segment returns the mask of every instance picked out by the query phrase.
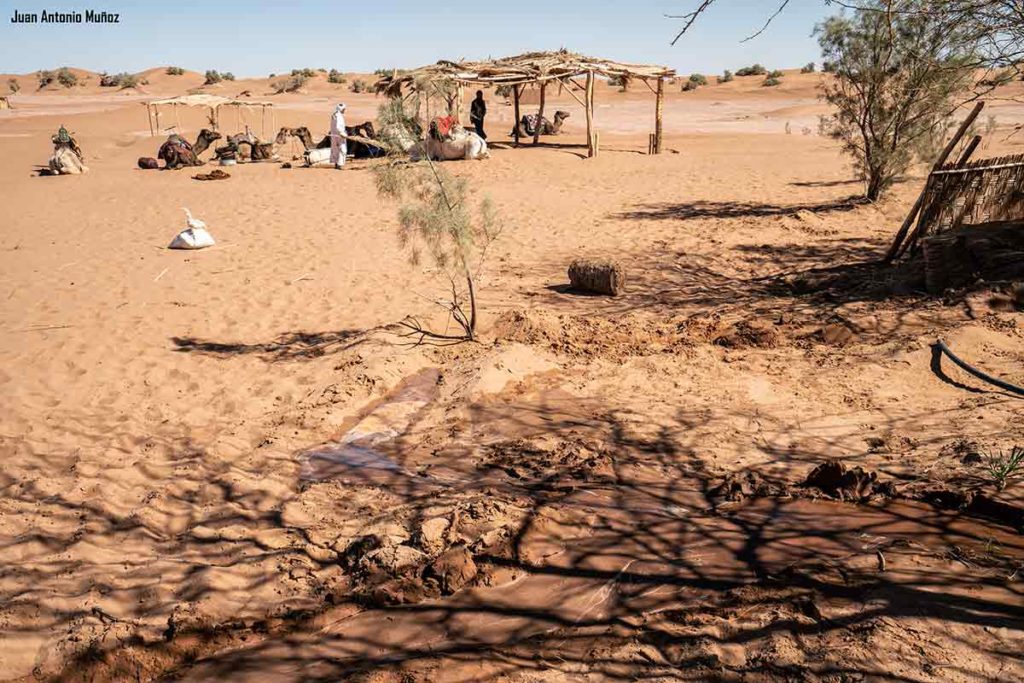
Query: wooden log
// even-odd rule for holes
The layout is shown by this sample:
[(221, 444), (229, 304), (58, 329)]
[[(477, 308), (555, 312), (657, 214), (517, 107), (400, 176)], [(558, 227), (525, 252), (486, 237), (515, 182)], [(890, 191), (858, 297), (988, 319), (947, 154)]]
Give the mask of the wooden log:
[(513, 85), (514, 105), (514, 125), (513, 130), (514, 144), (517, 148), (520, 143), (520, 106), (520, 85)]
[(540, 91), (540, 99), (539, 104), (538, 117), (533, 138), (533, 144), (538, 144), (541, 131), (545, 107), (545, 95), (547, 83), (546, 82), (541, 84)]
[(657, 86), (656, 99), (655, 140), (653, 154), (660, 154), (662, 150), (663, 116), (664, 102), (664, 79), (659, 77)]
[[(928, 183), (926, 179), (925, 186), (922, 190), (898, 232), (891, 246), (884, 259), (885, 262), (890, 262), (903, 253), (908, 246), (915, 240), (917, 231), (908, 239), (904, 241), (908, 231), (921, 208), (925, 197)], [(932, 171), (938, 170), (942, 166), (957, 144), (980, 113), (984, 106), (984, 101), (979, 101), (958, 129), (937, 159), (933, 165)]]
[(597, 152), (595, 146), (593, 127), (593, 105), (594, 75), (593, 71), (587, 71), (585, 90), (585, 100), (586, 122), (588, 146), (588, 158), (592, 158), (596, 156)]
[(616, 296), (624, 291), (624, 272), (620, 264), (604, 261), (592, 261), (579, 259), (572, 262), (568, 269), (568, 275), (572, 289), (581, 291)]

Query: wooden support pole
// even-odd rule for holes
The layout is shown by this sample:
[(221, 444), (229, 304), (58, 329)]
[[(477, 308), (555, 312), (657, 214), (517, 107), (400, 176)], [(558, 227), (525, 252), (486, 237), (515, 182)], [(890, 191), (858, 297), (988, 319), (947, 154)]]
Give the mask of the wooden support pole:
[(660, 154), (662, 150), (663, 118), (664, 100), (664, 79), (659, 77), (657, 86), (656, 97), (655, 128), (655, 133), (654, 154)]
[(151, 106), (147, 102), (146, 106), (147, 110), (148, 121), (149, 119), (149, 125), (151, 133), (151, 137), (155, 136), (153, 120)]
[(587, 71), (585, 90), (585, 102), (586, 120), (588, 153), (588, 158), (592, 158), (596, 156), (597, 152), (595, 146), (595, 142), (593, 128), (593, 103), (594, 75), (593, 71)]
[(545, 106), (545, 93), (547, 84), (546, 82), (541, 84), (540, 93), (540, 98), (539, 107), (533, 140), (534, 145), (538, 144), (542, 126)]
[(967, 163), (982, 140), (982, 135), (975, 135), (966, 147), (961, 155), (957, 160), (956, 165), (958, 168), (962, 168)]
[[(924, 187), (897, 234), (892, 245), (884, 258), (884, 262), (890, 262), (903, 253), (908, 245), (914, 241), (917, 232), (904, 242), (905, 237), (922, 206), (930, 177), (930, 173)], [(933, 165), (932, 171), (938, 170), (943, 164), (982, 110), (985, 102), (979, 101), (963, 122), (937, 159)]]
[(514, 123), (513, 130), (514, 144), (517, 148), (520, 143), (520, 93), (521, 85), (513, 85), (514, 105)]

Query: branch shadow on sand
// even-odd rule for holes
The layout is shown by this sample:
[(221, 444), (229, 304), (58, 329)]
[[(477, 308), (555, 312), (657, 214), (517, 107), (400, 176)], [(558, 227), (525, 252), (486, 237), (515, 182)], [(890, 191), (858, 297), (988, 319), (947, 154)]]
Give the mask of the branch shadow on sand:
[[(417, 438), (404, 439), (391, 454), (395, 468), (350, 470), (339, 483), (322, 482), (292, 493), (292, 505), (318, 491), (335, 507), (373, 491), (388, 491), (389, 509), (363, 511), (369, 524), (398, 511), (413, 531), (405, 548), (416, 546), (422, 524), (453, 504), (452, 534), (461, 520), (499, 504), (516, 511), (506, 526), (471, 541), (452, 541), (471, 553), (481, 582), (443, 596), (390, 599), (336, 592), (325, 598), (319, 616), (296, 614), (270, 632), (242, 622), (198, 635), (218, 647), (198, 648), (184, 628), (158, 643), (136, 643), (118, 654), (92, 650), (70, 668), (128, 675), (177, 647), (189, 655), (177, 663), (184, 679), (225, 680), (250, 674), (288, 681), (503, 680), (507, 676), (556, 671), (563, 676), (598, 676), (614, 682), (663, 677), (686, 680), (852, 680), (925, 681), (928, 662), (943, 661), (942, 648), (956, 647), (1001, 659), (1010, 670), (1024, 664), (1016, 639), (1024, 631), (1019, 584), (1005, 578), (1003, 561), (986, 559), (983, 548), (999, 548), (1001, 556), (1023, 561), (1024, 546), (1009, 528), (971, 522), (959, 513), (899, 502), (862, 505), (775, 495), (726, 504), (714, 490), (720, 477), (699, 454), (704, 440), (738, 417), (684, 408), (654, 423), (650, 417), (568, 397), (543, 401), (511, 394), (496, 402), (472, 406), (465, 417), (475, 436), (438, 449), (419, 447)], [(204, 502), (181, 498), (195, 513), (193, 525), (173, 540), (177, 549), (191, 548), (190, 565), (301, 561), (311, 571), (352, 570), (352, 544), (326, 542), (275, 512), (288, 501), (249, 500), (219, 489)], [(237, 529), (243, 521), (247, 530), (282, 529), (296, 542), (269, 549), (236, 532), (210, 538), (210, 528)], [(897, 654), (906, 642), (920, 653), (896, 675), (878, 651)], [(820, 458), (820, 452), (779, 450), (778, 460), (803, 469)], [(945, 664), (943, 674), (953, 678), (980, 677), (977, 661)], [(408, 586), (426, 583), (431, 570), (410, 569), (399, 580)], [(218, 586), (207, 581), (196, 594), (181, 590), (178, 599), (198, 599)], [(793, 472), (763, 474), (770, 483), (792, 482)], [(761, 424), (784, 438), (794, 424)], [(906, 423), (893, 416), (892, 428), (911, 429), (919, 414)], [(253, 582), (286, 580), (283, 576), (252, 574)], [(135, 579), (141, 586), (152, 578), (140, 569)], [(877, 554), (884, 553), (887, 571), (877, 570)], [(66, 514), (93, 514), (71, 504)], [(32, 590), (17, 599), (31, 602)]]
[(350, 329), (346, 330), (322, 332), (291, 332), (282, 334), (272, 341), (251, 343), (235, 342), (220, 342), (190, 337), (171, 337), (176, 352), (222, 357), (256, 355), (271, 361), (281, 361), (314, 358), (351, 349), (368, 341), (373, 330)]
[(729, 218), (792, 216), (805, 211), (816, 213), (843, 212), (854, 210), (868, 202), (852, 195), (851, 197), (824, 202), (789, 205), (783, 205), (752, 202), (731, 202), (703, 201), (676, 203), (645, 204), (616, 215), (616, 218), (631, 220), (688, 220), (702, 218), (722, 219)]

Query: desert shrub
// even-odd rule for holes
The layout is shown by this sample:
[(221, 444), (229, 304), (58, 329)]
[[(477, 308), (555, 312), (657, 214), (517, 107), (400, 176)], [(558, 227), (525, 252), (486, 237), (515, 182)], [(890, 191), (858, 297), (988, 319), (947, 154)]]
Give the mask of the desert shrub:
[(815, 71), (815, 62), (809, 62), (801, 68), (801, 74), (814, 73)]
[(347, 79), (344, 74), (334, 69), (331, 69), (327, 77), (327, 82), (334, 84), (343, 84), (347, 82)]
[[(444, 288), (450, 298), (439, 302), (448, 312), (450, 321), (457, 325), (461, 333), (433, 332), (411, 316), (402, 322), (409, 336), (422, 342), (426, 338), (445, 339), (455, 341), (475, 339), (478, 315), (476, 287), (489, 247), (501, 232), (491, 201), (485, 197), (475, 207), (469, 194), (470, 186), (468, 179), (454, 176), (428, 158), (409, 164), (407, 153), (396, 150), (389, 154), (387, 163), (377, 165), (374, 170), (378, 195), (399, 202), (397, 214), (399, 244), (406, 250), (413, 265), (419, 264), (426, 253), (435, 271), (446, 278)], [(405, 112), (401, 98), (392, 98), (377, 114), (383, 129), (408, 125), (412, 114)]]
[(297, 74), (280, 79), (271, 84), (275, 94), (289, 93), (298, 91), (305, 85), (308, 79), (301, 74)]
[(611, 76), (607, 79), (610, 86), (619, 88), (621, 92), (627, 92), (629, 85), (629, 78), (623, 74), (622, 76)]
[(221, 74), (215, 70), (207, 70), (205, 73), (205, 78), (204, 85), (210, 85), (215, 84), (220, 82), (224, 79)]
[(235, 75), (231, 72), (225, 72), (221, 74), (222, 79), (226, 81), (235, 81)]
[(983, 78), (979, 81), (979, 85), (985, 87), (996, 87), (1004, 85), (1013, 81), (1016, 75), (1014, 69), (1005, 69)]
[(76, 86), (78, 83), (78, 77), (66, 67), (61, 67), (56, 74), (56, 79), (59, 84), (66, 88), (70, 88)]
[(985, 458), (984, 464), (996, 488), (1001, 491), (1005, 488), (1010, 479), (1018, 477), (1024, 473), (1024, 447), (1014, 446), (1008, 454), (1002, 452), (989, 454)]
[(774, 87), (780, 85), (782, 81), (776, 77), (768, 77), (760, 84), (764, 87)]
[(823, 73), (835, 73), (835, 64), (830, 61), (823, 61), (821, 69)]
[(41, 70), (36, 72), (36, 76), (39, 84), (40, 89), (52, 84), (55, 80), (55, 72), (48, 70)]
[(315, 69), (309, 68), (305, 68), (303, 69), (295, 69), (291, 70), (291, 76), (302, 76), (306, 78), (311, 78), (315, 77), (317, 73)]
[(706, 76), (702, 74), (698, 73), (694, 73), (689, 76), (688, 82), (691, 82), (698, 86), (704, 86), (708, 84)]
[(784, 73), (780, 70), (776, 69), (771, 71), (766, 77), (771, 78), (779, 79), (784, 77)]
[(737, 76), (748, 76), (767, 75), (767, 69), (760, 64), (756, 63), (750, 66), (741, 68), (736, 71)]
[(106, 87), (132, 88), (141, 84), (139, 78), (135, 75), (123, 72), (116, 74), (101, 74), (100, 81), (100, 87)]
[(368, 91), (368, 85), (364, 80), (360, 79), (355, 79), (350, 86), (351, 92), (356, 93), (360, 93)]
[(182, 67), (172, 66), (168, 66), (165, 72), (167, 75), (176, 76), (182, 75), (186, 72)]
[(18, 79), (12, 78), (8, 78), (7, 83), (8, 89), (10, 93), (17, 93), (20, 89), (20, 85), (17, 80)]
[[(865, 197), (875, 201), (907, 170), (922, 148), (930, 147), (929, 140), (940, 138), (948, 128), (951, 114), (960, 104), (973, 79), (973, 58), (978, 48), (977, 41), (956, 21), (940, 13), (925, 11), (910, 11), (891, 14), (866, 11), (848, 17), (840, 15), (829, 18), (815, 29), (825, 60), (835, 65), (834, 78), (824, 82), (822, 96), (832, 107), (834, 113), (822, 118), (822, 133), (842, 142), (844, 152), (852, 158), (855, 170), (865, 184)], [(916, 0), (922, 9), (928, 7), (926, 0)]]
[(734, 75), (730, 70), (725, 70), (722, 76), (717, 77), (717, 81), (719, 84), (726, 83), (730, 82), (734, 80)]
[(400, 76), (405, 74), (408, 70), (404, 69), (386, 68), (379, 68), (374, 70), (373, 74), (378, 77), (385, 77)]
[(689, 92), (697, 90), (699, 88), (698, 84), (692, 81), (687, 80), (683, 84), (681, 88), (681, 92)]
[(495, 88), (495, 92), (496, 96), (504, 98), (508, 98), (513, 96), (513, 86), (509, 85), (500, 85)]

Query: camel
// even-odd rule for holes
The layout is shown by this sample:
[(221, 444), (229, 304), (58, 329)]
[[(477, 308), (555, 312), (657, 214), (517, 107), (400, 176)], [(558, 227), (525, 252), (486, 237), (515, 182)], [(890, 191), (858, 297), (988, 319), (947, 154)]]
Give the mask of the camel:
[(175, 169), (186, 166), (199, 166), (205, 163), (198, 159), (199, 154), (206, 150), (211, 143), (221, 138), (220, 134), (207, 129), (201, 129), (194, 146), (190, 144), (178, 134), (172, 134), (160, 148), (157, 159), (164, 159), (166, 169)]
[(465, 159), (484, 159), (489, 157), (486, 141), (474, 132), (467, 130), (456, 122), (450, 129), (447, 135), (439, 139), (433, 135), (428, 135), (425, 140), (414, 146), (410, 152), (413, 160), (419, 160), (425, 156), (430, 159), (439, 161)]
[(49, 172), (52, 175), (75, 175), (84, 173), (90, 170), (84, 164), (80, 155), (74, 151), (70, 145), (66, 144), (57, 144), (51, 157), (48, 162)]
[[(539, 117), (535, 114), (525, 115), (521, 117), (518, 128), (519, 137), (530, 137), (534, 135), (538, 126), (538, 120), (539, 118), (540, 135), (555, 135), (560, 134), (562, 126), (565, 120), (570, 117), (570, 113), (565, 111), (560, 110), (555, 112), (554, 119), (554, 123), (545, 117)], [(515, 136), (516, 132), (514, 129), (509, 135)]]
[(197, 137), (196, 142), (192, 145), (194, 154), (198, 157), (204, 151), (215, 141), (221, 139), (221, 134), (207, 129), (201, 129)]
[[(303, 145), (304, 151), (308, 151), (312, 149), (325, 149), (330, 147), (330, 136), (325, 136), (314, 145), (312, 134), (306, 126), (294, 128), (282, 127), (275, 139), (276, 144), (284, 144), (290, 136), (298, 138)], [(383, 150), (378, 147), (356, 140), (350, 140), (348, 144), (348, 153), (358, 159), (367, 158), (374, 158), (383, 155)], [(346, 126), (346, 134), (352, 136), (358, 136), (366, 139), (373, 140), (377, 137), (372, 122), (367, 122), (354, 126)]]

